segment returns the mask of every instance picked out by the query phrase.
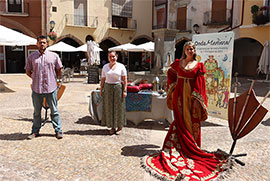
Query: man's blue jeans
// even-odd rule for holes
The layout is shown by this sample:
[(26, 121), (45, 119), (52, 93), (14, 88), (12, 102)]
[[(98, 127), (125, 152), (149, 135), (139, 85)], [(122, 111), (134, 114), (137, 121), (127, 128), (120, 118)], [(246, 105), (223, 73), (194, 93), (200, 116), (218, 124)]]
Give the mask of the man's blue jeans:
[(32, 92), (32, 100), (34, 108), (34, 112), (33, 116), (34, 120), (33, 119), (32, 133), (39, 133), (39, 131), (41, 127), (41, 111), (44, 97), (45, 99), (46, 97), (46, 101), (50, 109), (51, 115), (52, 124), (55, 131), (56, 132), (62, 133), (61, 126), (61, 122), (59, 113), (57, 107), (57, 88), (54, 92), (50, 93), (39, 94), (33, 91)]

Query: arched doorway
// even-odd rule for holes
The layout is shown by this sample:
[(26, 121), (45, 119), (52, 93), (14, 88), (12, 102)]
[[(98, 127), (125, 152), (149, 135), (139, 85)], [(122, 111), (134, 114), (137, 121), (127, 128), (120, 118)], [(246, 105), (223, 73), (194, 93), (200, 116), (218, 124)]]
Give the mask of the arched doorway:
[(182, 57), (183, 49), (184, 44), (188, 41), (184, 39), (185, 40), (179, 41), (180, 42), (176, 43), (175, 48), (176, 46), (175, 55), (175, 59), (180, 59)]
[[(84, 58), (85, 58), (85, 53), (81, 52), (62, 52), (62, 62), (64, 67), (68, 67), (72, 68), (74, 67), (75, 72), (78, 72), (80, 67), (80, 60)], [(74, 47), (78, 47), (81, 45), (71, 38), (68, 37), (61, 40), (62, 41)]]
[[(27, 47), (23, 46), (5, 46), (5, 50), (6, 66), (6, 72), (9, 73), (25, 73), (24, 66), (25, 68), (25, 48)], [(18, 32), (22, 33), (24, 33), (16, 29), (12, 29)]]
[[(102, 68), (103, 66), (104, 65), (109, 62), (108, 59), (108, 49), (112, 47), (113, 47), (118, 45), (109, 39), (107, 39), (105, 40), (100, 43), (99, 42), (99, 46), (103, 51), (100, 52), (100, 60), (101, 62), (99, 67)], [(122, 60), (122, 58), (121, 54), (118, 54), (118, 62), (122, 62), (123, 64)]]
[[(150, 70), (150, 65), (146, 63), (147, 57), (148, 59), (150, 55), (151, 57), (151, 53), (141, 52), (130, 52), (129, 55), (129, 71), (146, 71)], [(139, 38), (134, 40), (130, 43), (137, 45), (139, 45), (151, 41), (146, 38)]]
[(241, 38), (234, 41), (234, 47), (233, 64), (233, 68), (232, 73), (238, 72), (240, 76), (244, 76), (253, 77), (257, 76), (257, 72), (256, 72), (258, 65), (259, 60), (263, 47), (257, 40), (250, 38)]

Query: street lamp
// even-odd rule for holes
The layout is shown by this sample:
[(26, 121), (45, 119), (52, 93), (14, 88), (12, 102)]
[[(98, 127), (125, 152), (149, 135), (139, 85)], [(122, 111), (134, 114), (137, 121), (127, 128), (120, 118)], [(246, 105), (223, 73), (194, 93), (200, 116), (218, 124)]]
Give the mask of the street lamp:
[(198, 32), (199, 28), (199, 25), (198, 24), (194, 24), (193, 27), (193, 29), (196, 34), (200, 34), (199, 30)]
[(49, 23), (50, 27), (50, 32), (52, 32), (55, 26), (55, 21), (51, 20)]

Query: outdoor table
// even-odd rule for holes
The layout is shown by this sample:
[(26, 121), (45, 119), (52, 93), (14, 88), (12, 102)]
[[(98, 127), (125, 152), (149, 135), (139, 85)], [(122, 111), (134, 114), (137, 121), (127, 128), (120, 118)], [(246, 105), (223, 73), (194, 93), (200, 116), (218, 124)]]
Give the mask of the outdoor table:
[[(159, 93), (150, 91), (152, 92), (149, 92), (128, 93), (126, 99), (126, 119), (131, 121), (136, 125), (137, 125), (146, 119), (150, 119), (157, 120), (165, 119), (169, 122), (172, 123), (173, 119), (173, 113), (172, 111), (168, 109), (166, 101), (166, 95), (160, 95)], [(101, 92), (99, 90), (95, 90), (90, 93), (92, 94), (91, 95), (89, 101), (89, 112), (91, 116), (94, 120), (99, 122), (102, 118), (102, 105), (103, 103), (102, 98), (99, 93)]]

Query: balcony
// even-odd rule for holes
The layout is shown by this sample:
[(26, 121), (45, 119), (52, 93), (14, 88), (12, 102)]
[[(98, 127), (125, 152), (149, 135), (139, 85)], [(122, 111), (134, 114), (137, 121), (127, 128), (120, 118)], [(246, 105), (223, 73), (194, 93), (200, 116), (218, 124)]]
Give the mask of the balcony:
[(204, 12), (203, 19), (203, 25), (207, 26), (216, 25), (229, 25), (231, 21), (231, 9), (227, 9), (223, 11), (210, 11)]
[(154, 30), (158, 29), (162, 29), (167, 28), (167, 25), (165, 24), (156, 24), (158, 25), (153, 25), (152, 28)]
[(66, 25), (71, 26), (80, 26), (85, 27), (96, 28), (98, 25), (98, 17), (94, 16), (86, 16), (70, 14), (66, 14), (65, 17), (65, 21)]
[(186, 22), (182, 24), (180, 23), (182, 22), (169, 22), (169, 23), (168, 27), (166, 24), (161, 24), (155, 25), (151, 28), (154, 30), (159, 29), (169, 28), (167, 29), (176, 29), (180, 31), (178, 32), (191, 32), (192, 30), (192, 20), (190, 19), (186, 19)]
[(113, 17), (108, 19), (110, 26), (110, 28), (114, 29), (131, 30), (136, 30), (137, 28), (137, 21), (133, 19), (124, 17), (120, 17), (114, 16)]
[(0, 15), (7, 16), (29, 16), (29, 3), (17, 4), (7, 4), (6, 0), (5, 2), (1, 1), (0, 4)]

